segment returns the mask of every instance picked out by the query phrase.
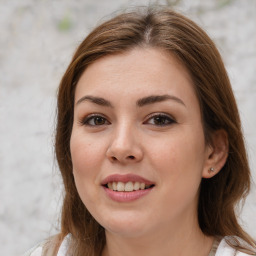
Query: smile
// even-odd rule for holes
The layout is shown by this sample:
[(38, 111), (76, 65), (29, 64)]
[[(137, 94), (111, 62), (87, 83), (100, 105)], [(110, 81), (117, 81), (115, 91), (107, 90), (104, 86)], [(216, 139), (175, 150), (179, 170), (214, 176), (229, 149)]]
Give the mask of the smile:
[(107, 184), (105, 185), (111, 190), (113, 191), (124, 192), (122, 191), (129, 192), (141, 190), (147, 189), (152, 187), (155, 185), (150, 185), (143, 183), (137, 182), (139, 181), (134, 182), (130, 181), (125, 183), (120, 181), (118, 182), (110, 182)]
[(115, 201), (120, 202), (128, 202), (136, 200), (145, 196), (152, 191), (152, 190), (155, 186), (154, 182), (148, 180), (140, 176), (133, 174), (119, 175), (121, 174), (115, 174), (109, 176), (103, 180), (101, 184), (103, 187), (105, 192), (109, 198)]

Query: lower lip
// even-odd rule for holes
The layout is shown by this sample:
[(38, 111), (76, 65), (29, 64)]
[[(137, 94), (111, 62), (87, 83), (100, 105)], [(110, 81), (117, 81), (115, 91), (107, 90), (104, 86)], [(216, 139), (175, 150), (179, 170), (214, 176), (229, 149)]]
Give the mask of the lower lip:
[(134, 201), (145, 196), (149, 193), (150, 193), (153, 188), (153, 187), (151, 188), (129, 192), (122, 192), (114, 191), (110, 189), (109, 188), (103, 187), (107, 195), (113, 200), (119, 202), (129, 202)]

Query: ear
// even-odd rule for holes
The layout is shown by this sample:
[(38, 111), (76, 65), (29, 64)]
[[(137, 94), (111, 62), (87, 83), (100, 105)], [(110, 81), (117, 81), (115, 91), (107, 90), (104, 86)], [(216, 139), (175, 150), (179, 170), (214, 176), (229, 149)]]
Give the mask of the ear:
[(211, 144), (208, 145), (206, 149), (206, 154), (205, 163), (202, 175), (203, 178), (210, 178), (216, 175), (222, 168), (225, 164), (228, 156), (229, 146), (228, 140), (228, 136), (226, 131), (222, 129), (216, 131), (214, 131), (211, 137)]

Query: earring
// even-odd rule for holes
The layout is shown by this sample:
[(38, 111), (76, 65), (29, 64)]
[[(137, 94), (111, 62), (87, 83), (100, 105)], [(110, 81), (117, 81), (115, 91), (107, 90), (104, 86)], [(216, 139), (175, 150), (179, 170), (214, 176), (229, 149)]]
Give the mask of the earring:
[(210, 169), (209, 167), (208, 173), (211, 173), (215, 171), (215, 170), (212, 166)]

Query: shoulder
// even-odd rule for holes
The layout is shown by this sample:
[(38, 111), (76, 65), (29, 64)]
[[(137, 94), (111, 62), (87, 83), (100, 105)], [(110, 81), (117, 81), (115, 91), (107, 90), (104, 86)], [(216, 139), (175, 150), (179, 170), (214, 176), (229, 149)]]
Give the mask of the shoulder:
[(59, 234), (54, 236), (50, 237), (34, 247), (28, 251), (23, 255), (22, 256), (62, 256), (62, 254), (59, 254), (59, 249), (62, 249), (59, 247), (64, 247), (63, 246), (63, 242), (66, 241), (67, 240), (66, 237), (62, 243), (62, 244), (61, 244)]
[(42, 256), (43, 246), (43, 245), (41, 242), (40, 244), (36, 246), (29, 250), (24, 254), (21, 256)]
[[(244, 252), (239, 251), (234, 248), (230, 245), (229, 240), (232, 243), (234, 237), (227, 237), (229, 236), (225, 237), (221, 240), (217, 250), (216, 252), (216, 256), (232, 256), (236, 255), (237, 256), (241, 256), (256, 255), (256, 253), (254, 254), (248, 254)], [(246, 246), (244, 247), (250, 248), (243, 240), (242, 242), (239, 238), (239, 242), (244, 245)]]

